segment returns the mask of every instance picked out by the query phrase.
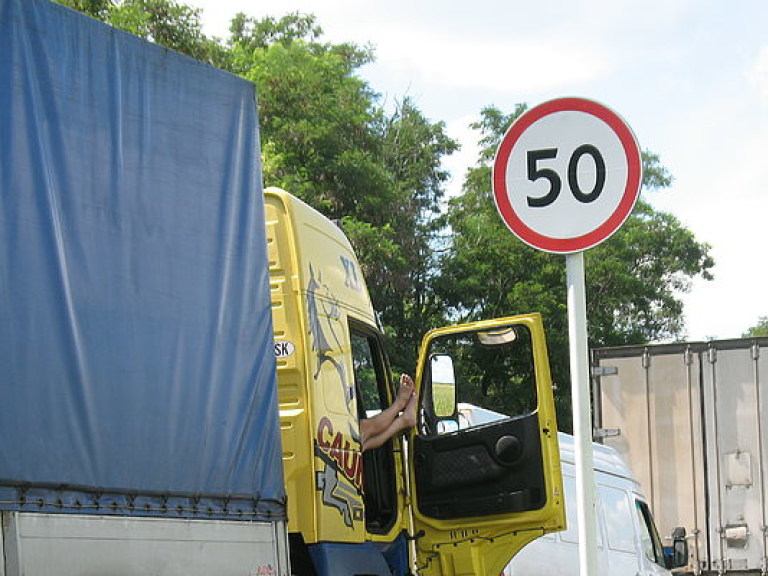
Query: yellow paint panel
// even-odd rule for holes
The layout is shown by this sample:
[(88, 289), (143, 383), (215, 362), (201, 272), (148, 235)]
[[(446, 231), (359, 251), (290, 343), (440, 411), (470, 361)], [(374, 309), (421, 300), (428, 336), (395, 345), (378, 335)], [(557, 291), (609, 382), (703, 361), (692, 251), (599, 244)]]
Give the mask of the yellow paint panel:
[[(361, 460), (348, 338), (347, 313), (373, 323), (373, 311), (354, 253), (342, 232), (314, 209), (281, 190), (268, 189), (265, 193), (274, 328), (278, 367), (279, 394), (283, 424), (282, 433), (286, 484), (289, 506), (289, 531), (302, 533), (306, 542), (362, 542), (365, 538), (363, 503), (360, 486)], [(319, 446), (318, 440), (328, 443), (324, 449)]]

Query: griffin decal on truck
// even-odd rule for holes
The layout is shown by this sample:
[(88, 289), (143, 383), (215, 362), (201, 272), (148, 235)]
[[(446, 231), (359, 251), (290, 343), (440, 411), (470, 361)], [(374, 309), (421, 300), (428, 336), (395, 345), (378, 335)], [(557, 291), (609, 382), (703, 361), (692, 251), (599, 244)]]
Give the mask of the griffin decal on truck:
[[(310, 277), (307, 287), (307, 302), (310, 325), (309, 332), (312, 337), (312, 347), (316, 354), (317, 366), (312, 378), (317, 380), (324, 363), (329, 362), (335, 367), (342, 387), (348, 410), (352, 413), (351, 404), (354, 397), (354, 387), (349, 383), (344, 366), (333, 357), (334, 351), (337, 355), (341, 353), (341, 345), (330, 320), (339, 321), (340, 315), (338, 301), (331, 293), (328, 286), (321, 284), (319, 273), (316, 279), (314, 268), (310, 264)], [(328, 330), (336, 344), (335, 349), (324, 332), (318, 306), (322, 306), (324, 315), (327, 320)], [(322, 289), (325, 293), (324, 297), (317, 296), (318, 289)], [(330, 302), (330, 306), (326, 305), (326, 301)]]
[[(338, 509), (346, 526), (352, 529), (354, 521), (364, 521), (364, 511), (362, 497), (362, 464), (359, 432), (350, 423), (350, 434), (348, 438), (334, 429), (332, 421), (324, 415), (319, 422), (315, 440), (314, 455), (323, 462), (322, 469), (316, 473), (316, 489), (321, 492), (323, 505)], [(339, 380), (350, 422), (356, 421), (354, 386), (349, 382), (346, 369), (335, 357), (342, 354), (342, 345), (335, 329), (341, 317), (338, 301), (327, 285), (323, 284), (319, 273), (316, 274), (314, 266), (310, 265), (310, 276), (307, 286), (307, 303), (313, 352), (315, 352), (317, 365), (312, 377), (317, 384), (324, 363), (330, 363), (335, 369)], [(345, 273), (349, 278), (350, 266), (344, 265)]]
[(323, 504), (338, 509), (348, 527), (353, 527), (353, 521), (362, 521), (364, 517), (362, 498), (362, 461), (359, 442), (346, 438), (339, 432), (334, 432), (333, 424), (327, 417), (323, 417), (319, 424), (315, 441), (315, 456), (324, 462), (324, 469), (316, 474), (317, 488), (323, 494)]

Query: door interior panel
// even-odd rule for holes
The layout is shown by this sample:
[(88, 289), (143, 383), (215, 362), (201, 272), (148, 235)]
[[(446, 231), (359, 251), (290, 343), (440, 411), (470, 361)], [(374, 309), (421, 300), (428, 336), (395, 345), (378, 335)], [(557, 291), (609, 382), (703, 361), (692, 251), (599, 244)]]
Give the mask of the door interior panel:
[(424, 515), (438, 519), (445, 519), (537, 510), (546, 504), (546, 493), (537, 413), (534, 413), (448, 434), (432, 436), (415, 436), (415, 476), (419, 498), (419, 508)]

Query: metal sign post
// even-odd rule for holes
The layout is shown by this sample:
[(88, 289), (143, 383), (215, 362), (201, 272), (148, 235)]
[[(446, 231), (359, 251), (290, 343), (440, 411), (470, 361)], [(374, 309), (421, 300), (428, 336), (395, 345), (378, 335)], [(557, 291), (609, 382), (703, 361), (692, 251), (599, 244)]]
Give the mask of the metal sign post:
[(566, 255), (568, 321), (573, 419), (575, 447), (576, 488), (578, 501), (577, 515), (579, 529), (580, 575), (591, 576), (597, 574), (597, 538), (596, 493), (592, 446), (592, 427), (590, 403), (590, 388), (588, 358), (584, 252)]
[(580, 562), (581, 576), (592, 576), (597, 573), (597, 542), (596, 491), (593, 463), (584, 261), (584, 251), (607, 239), (620, 227), (632, 211), (640, 189), (642, 166), (639, 147), (628, 125), (613, 111), (593, 101), (579, 98), (563, 98), (544, 103), (523, 114), (506, 133), (496, 154), (493, 171), (494, 198), (501, 217), (513, 233), (524, 242), (540, 250), (566, 255), (570, 360), (572, 391)]

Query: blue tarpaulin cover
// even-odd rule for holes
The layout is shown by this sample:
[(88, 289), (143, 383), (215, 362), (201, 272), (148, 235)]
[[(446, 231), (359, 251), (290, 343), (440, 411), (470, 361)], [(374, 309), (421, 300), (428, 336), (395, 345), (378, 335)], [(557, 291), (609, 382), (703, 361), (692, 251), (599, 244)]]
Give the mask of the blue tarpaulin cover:
[(224, 516), (248, 519), (284, 516), (284, 499), (255, 90), (249, 82), (144, 41), (46, 0), (0, 0), (0, 508), (118, 513)]

